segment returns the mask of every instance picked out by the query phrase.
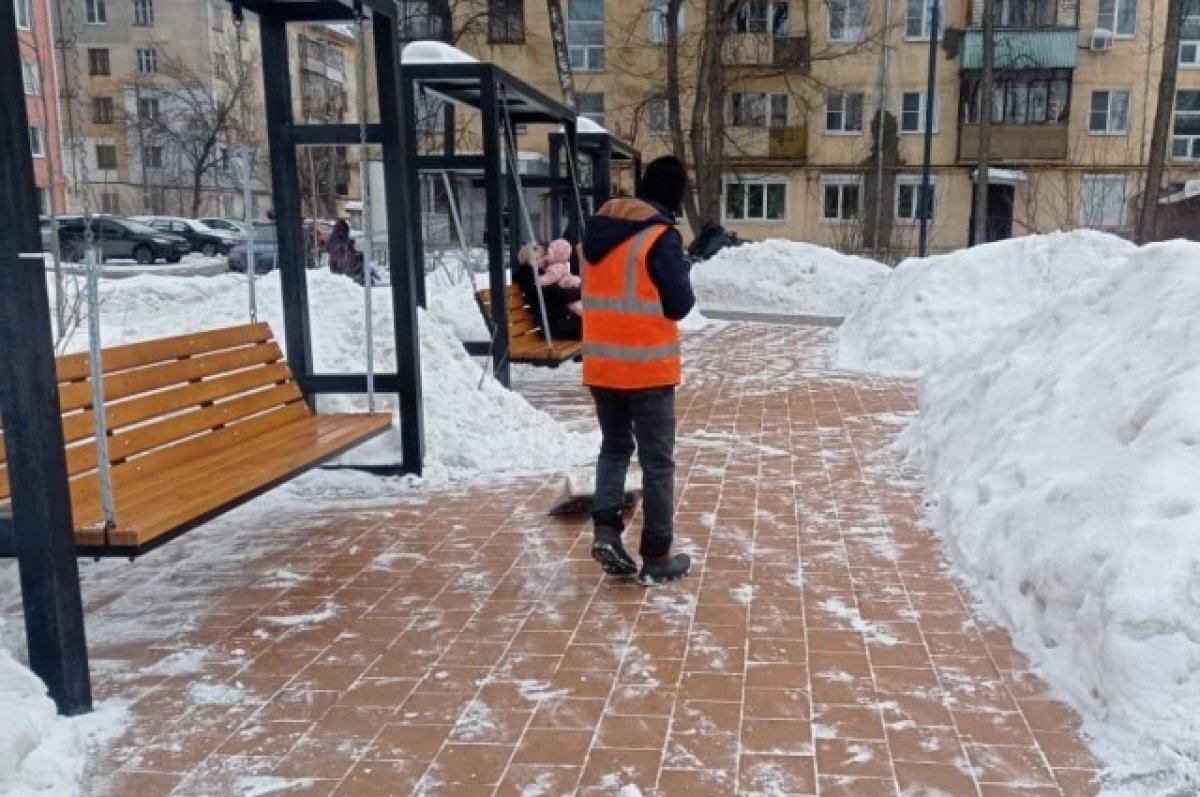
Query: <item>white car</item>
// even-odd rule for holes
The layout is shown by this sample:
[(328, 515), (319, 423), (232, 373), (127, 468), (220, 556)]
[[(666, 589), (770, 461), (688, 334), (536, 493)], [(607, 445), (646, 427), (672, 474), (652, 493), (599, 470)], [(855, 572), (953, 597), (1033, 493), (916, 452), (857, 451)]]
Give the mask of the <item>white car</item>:
[(231, 248), (244, 238), (228, 231), (212, 229), (195, 220), (180, 217), (162, 216), (139, 216), (132, 219), (162, 232), (170, 233), (187, 239), (191, 245), (191, 250), (202, 254), (206, 257), (211, 257), (228, 254)]

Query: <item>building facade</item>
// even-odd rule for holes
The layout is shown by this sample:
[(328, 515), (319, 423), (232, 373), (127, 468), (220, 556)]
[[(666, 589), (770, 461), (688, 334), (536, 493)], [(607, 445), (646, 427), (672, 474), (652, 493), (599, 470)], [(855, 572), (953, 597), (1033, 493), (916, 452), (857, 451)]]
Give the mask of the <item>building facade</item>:
[(260, 84), (258, 80), (258, 31), (250, 14), (242, 26), (235, 25), (228, 3), (221, 0), (50, 0), (55, 3), (55, 27), (60, 42), (61, 103), (69, 208), (125, 215), (146, 214), (242, 216), (247, 159), (254, 215), (261, 216), (269, 207)]
[[(722, 162), (722, 221), (745, 238), (784, 237), (897, 260), (916, 249), (933, 0), (749, 0), (731, 24), (722, 44), (724, 101), (722, 146), (708, 151)], [(933, 113), (932, 174), (936, 191), (929, 237), (932, 251), (956, 249), (971, 242), (973, 194), (981, 113), (992, 112), (988, 238), (1084, 227), (1131, 233), (1143, 187), (1160, 72), (1166, 0), (995, 0), (995, 86), (989, 98), (980, 97), (982, 0), (947, 0), (941, 7)], [(668, 83), (666, 0), (563, 0), (580, 111), (653, 156), (673, 150), (666, 102), (673, 87), (681, 103), (685, 136), (690, 125), (704, 4), (684, 0), (678, 31), (680, 78)], [(552, 95), (559, 94), (545, 2), (538, 0), (460, 0), (446, 4), (408, 0), (415, 22), (410, 38), (437, 37), (445, 28), (415, 30), (440, 15), (453, 17), (456, 44), (477, 57), (495, 61)], [(1200, 176), (1200, 3), (1193, 2), (1184, 33), (1165, 194)], [(544, 131), (530, 131), (521, 148), (544, 149)]]
[(30, 144), (34, 165), (38, 210), (41, 215), (48, 215), (65, 207), (65, 183), (58, 103), (58, 73), (56, 67), (50, 0), (14, 0), (22, 71), (30, 129)]

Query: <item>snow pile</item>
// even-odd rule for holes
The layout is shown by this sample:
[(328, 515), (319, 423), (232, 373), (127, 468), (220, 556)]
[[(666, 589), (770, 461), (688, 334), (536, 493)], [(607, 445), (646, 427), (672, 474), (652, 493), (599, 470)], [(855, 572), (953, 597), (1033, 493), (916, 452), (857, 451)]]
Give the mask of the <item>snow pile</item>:
[(1074, 232), (1022, 237), (925, 259), (909, 259), (900, 264), (877, 294), (851, 314), (840, 329), (839, 365), (846, 368), (898, 372), (915, 372), (988, 342), (997, 333), (1056, 300), (1065, 291), (1092, 276), (1103, 275), (1124, 264), (1134, 245), (1108, 234), (1092, 231)]
[(15, 658), (8, 645), (15, 647), (16, 639), (6, 641), (4, 622), (0, 619), (0, 721), (0, 793), (9, 797), (31, 797), (35, 795), (52, 795), (66, 797), (79, 793), (90, 749), (96, 744), (119, 733), (125, 722), (124, 709), (107, 707), (85, 716), (70, 719), (58, 716), (54, 704), (47, 695), (45, 685)]
[[(1085, 714), (1097, 749), (1134, 794), (1192, 793), (1200, 782), (1200, 435), (1200, 245), (1184, 241), (1134, 249), (1123, 269), (1111, 267), (1125, 246), (1103, 236), (1074, 234), (1013, 246), (989, 247), (985, 260), (1003, 275), (992, 279), (964, 255), (960, 284), (923, 262), (896, 280), (897, 293), (879, 305), (903, 314), (902, 296), (928, 299), (901, 321), (912, 365), (934, 362), (921, 384), (922, 414), (903, 443), (927, 465), (934, 524), (974, 589), (1002, 618), (1045, 676)], [(947, 358), (953, 335), (981, 337), (967, 322), (971, 298), (992, 338), (958, 357)], [(1064, 292), (1057, 303), (1017, 319), (1019, 288), (1031, 308), (1091, 271), (1101, 275)], [(948, 308), (951, 328), (916, 336), (918, 322), (933, 325), (935, 304)], [(1008, 329), (996, 329), (1006, 311)]]
[[(485, 365), (467, 355), (449, 325), (432, 315), (423, 313), (420, 319), (426, 443), (426, 477), (438, 481), (473, 477), (481, 474), (506, 475), (549, 471), (588, 463), (599, 445), (597, 435), (571, 432), (484, 374)], [(105, 345), (245, 323), (248, 319), (247, 284), (244, 275), (227, 274), (208, 278), (136, 277), (102, 284), (102, 336)], [(366, 342), (362, 289), (350, 280), (322, 270), (308, 272), (315, 367), (321, 373), (363, 372)], [(376, 290), (374, 304), (376, 373), (395, 372), (395, 359), (390, 294)], [(282, 344), (284, 326), (279, 277), (275, 273), (257, 279), (259, 317), (269, 323)], [(398, 458), (398, 432), (367, 444), (349, 455), (356, 462), (395, 462)], [(366, 408), (363, 397), (321, 397), (321, 411), (360, 411)], [(86, 324), (76, 331), (68, 351), (86, 347)], [(380, 395), (379, 409), (393, 409), (390, 396)]]
[(701, 307), (729, 311), (827, 316), (844, 316), (876, 292), (889, 273), (888, 267), (871, 260), (841, 254), (833, 250), (805, 243), (780, 240), (768, 240), (724, 249), (710, 259), (697, 264), (692, 270), (692, 280)]

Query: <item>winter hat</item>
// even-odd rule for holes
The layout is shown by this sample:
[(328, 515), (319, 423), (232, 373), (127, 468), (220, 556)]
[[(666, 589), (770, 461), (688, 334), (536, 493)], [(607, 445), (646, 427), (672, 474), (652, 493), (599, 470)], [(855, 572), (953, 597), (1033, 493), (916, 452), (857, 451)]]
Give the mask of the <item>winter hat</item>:
[(552, 241), (548, 244), (544, 260), (548, 263), (566, 263), (570, 261), (572, 252), (572, 248), (569, 242), (564, 239), (560, 238)]
[(674, 156), (662, 156), (651, 161), (644, 169), (637, 193), (638, 198), (652, 202), (675, 214), (680, 213), (688, 182), (688, 172), (682, 161)]

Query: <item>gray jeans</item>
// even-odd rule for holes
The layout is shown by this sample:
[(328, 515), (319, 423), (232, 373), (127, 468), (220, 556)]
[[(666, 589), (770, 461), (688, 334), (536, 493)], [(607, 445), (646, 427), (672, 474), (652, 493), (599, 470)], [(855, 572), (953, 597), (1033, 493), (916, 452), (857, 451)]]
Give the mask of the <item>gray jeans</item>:
[(595, 524), (624, 531), (622, 508), (625, 480), (630, 460), (636, 449), (643, 476), (643, 503), (644, 525), (640, 553), (643, 557), (657, 557), (669, 554), (673, 537), (675, 413), (675, 388), (669, 387), (635, 390), (591, 389), (603, 438), (596, 474), (596, 494), (592, 517)]

